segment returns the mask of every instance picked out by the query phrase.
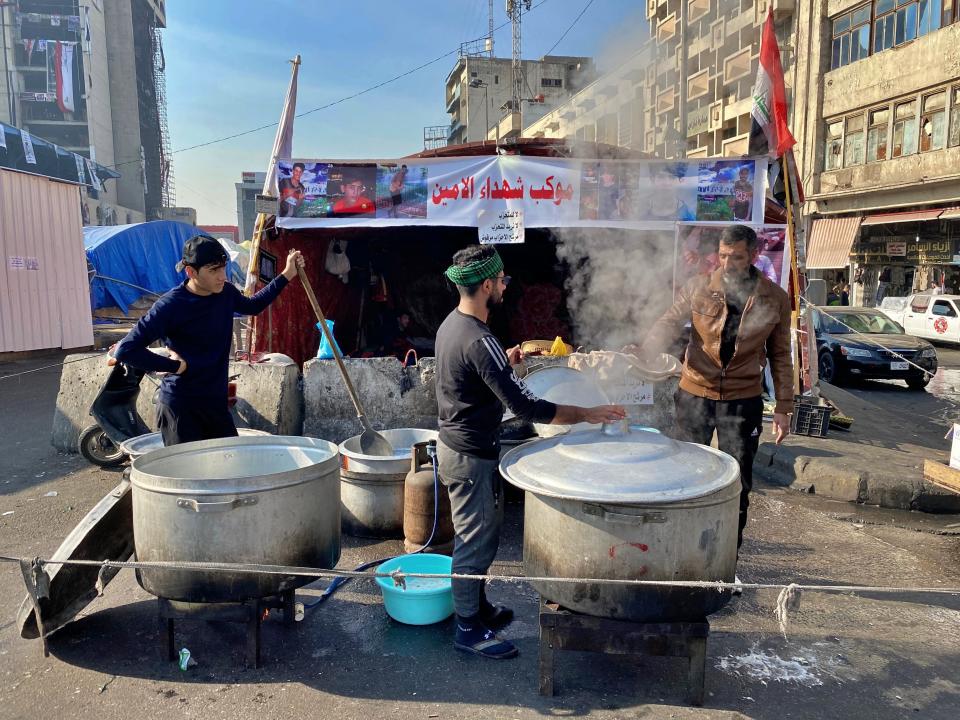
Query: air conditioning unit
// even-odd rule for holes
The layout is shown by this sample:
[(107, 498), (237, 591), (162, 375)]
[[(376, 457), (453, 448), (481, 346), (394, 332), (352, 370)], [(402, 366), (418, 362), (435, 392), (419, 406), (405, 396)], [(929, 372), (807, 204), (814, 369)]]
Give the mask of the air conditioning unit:
[(723, 100), (712, 103), (709, 107), (708, 128), (711, 132), (720, 130), (723, 125)]

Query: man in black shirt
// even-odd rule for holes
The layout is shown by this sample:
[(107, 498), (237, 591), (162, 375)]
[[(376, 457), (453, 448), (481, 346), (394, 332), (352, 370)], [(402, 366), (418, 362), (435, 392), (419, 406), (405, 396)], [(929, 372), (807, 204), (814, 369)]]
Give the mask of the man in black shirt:
[[(443, 322), (436, 337), (436, 381), (440, 432), (437, 450), (440, 477), (449, 492), (456, 538), (453, 554), (454, 574), (485, 575), (497, 553), (502, 516), (501, 481), (498, 471), (499, 447), (497, 432), (506, 406), (518, 417), (533, 422), (562, 424), (615, 422), (625, 417), (625, 410), (618, 406), (581, 407), (558, 405), (535, 397), (510, 367), (522, 359), (518, 346), (505, 352), (486, 324), (490, 309), (502, 301), (503, 292), (510, 278), (503, 273), (503, 262), (494, 247), (474, 245), (458, 252), (444, 275), (459, 289), (459, 305)], [(513, 611), (487, 601), (483, 581), (454, 579), (453, 590), (457, 619), (455, 648), (491, 658), (514, 658), (518, 653), (516, 646), (493, 633), (512, 621)]]
[[(115, 353), (117, 361), (146, 371), (167, 372), (160, 385), (157, 402), (157, 420), (165, 446), (192, 441), (236, 436), (237, 432), (227, 404), (228, 372), (234, 313), (256, 315), (265, 309), (297, 274), (297, 267), (303, 267), (304, 261), (299, 251), (290, 251), (284, 272), (249, 299), (226, 280), (227, 253), (216, 239), (199, 234), (186, 242), (178, 269), (185, 269), (188, 279), (162, 296), (119, 344)], [(170, 358), (151, 352), (148, 347), (159, 339), (171, 352)]]

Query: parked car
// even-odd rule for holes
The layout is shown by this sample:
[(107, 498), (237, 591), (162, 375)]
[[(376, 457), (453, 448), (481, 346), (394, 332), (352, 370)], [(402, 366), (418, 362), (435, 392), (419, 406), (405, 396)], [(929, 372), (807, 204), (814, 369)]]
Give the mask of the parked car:
[(900, 297), (884, 298), (880, 308), (886, 315), (903, 327), (905, 332), (915, 336), (948, 343), (960, 343), (960, 296), (952, 295), (937, 295), (929, 293), (918, 293), (904, 298)]
[(924, 388), (937, 370), (938, 360), (935, 348), (927, 341), (905, 333), (903, 328), (878, 309), (855, 307), (819, 307), (813, 310), (813, 323), (819, 360), (818, 365), (820, 379), (835, 384), (854, 379), (891, 379), (904, 380), (911, 389), (919, 390)]

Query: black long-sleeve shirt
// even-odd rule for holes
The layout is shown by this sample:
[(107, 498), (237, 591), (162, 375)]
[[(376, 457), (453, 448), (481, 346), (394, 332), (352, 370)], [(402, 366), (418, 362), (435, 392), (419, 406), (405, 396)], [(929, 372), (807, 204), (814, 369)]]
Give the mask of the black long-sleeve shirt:
[(518, 417), (527, 421), (547, 423), (553, 420), (558, 407), (553, 403), (537, 398), (515, 374), (502, 347), (487, 325), (476, 318), (455, 310), (440, 325), (436, 340), (436, 382), (440, 440), (454, 451), (481, 458), (497, 459), (499, 451), (497, 432), (506, 406)]
[[(229, 361), (234, 314), (256, 315), (264, 310), (289, 283), (285, 276), (279, 274), (271, 283), (250, 298), (228, 283), (220, 293), (202, 296), (190, 292), (186, 286), (187, 281), (163, 295), (120, 343), (115, 354), (118, 361), (143, 370), (172, 373), (163, 378), (160, 388), (160, 402), (199, 400), (206, 402), (222, 399), (226, 403)], [(148, 346), (158, 340), (180, 356), (188, 365), (183, 375), (175, 375), (180, 362), (150, 351)]]

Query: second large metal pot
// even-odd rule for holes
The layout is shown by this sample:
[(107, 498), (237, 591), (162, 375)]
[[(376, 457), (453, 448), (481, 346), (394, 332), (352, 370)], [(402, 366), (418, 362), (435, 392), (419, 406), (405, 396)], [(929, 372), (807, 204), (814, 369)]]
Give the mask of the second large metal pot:
[[(607, 434), (596, 429), (529, 443), (504, 454), (500, 470), (507, 480), (525, 490), (524, 573), (532, 577), (583, 578), (626, 580), (680, 580), (733, 581), (736, 567), (736, 548), (740, 487), (738, 466), (732, 457), (710, 448), (676, 441), (655, 433), (639, 431), (627, 434)], [(721, 608), (731, 597), (712, 588), (699, 589), (540, 581), (533, 584), (542, 596), (569, 609), (592, 615), (641, 622), (698, 620)]]
[(344, 532), (357, 537), (391, 538), (403, 536), (404, 497), (404, 482), (410, 469), (412, 448), (415, 444), (437, 439), (438, 433), (434, 430), (411, 428), (381, 430), (381, 435), (386, 438), (395, 449), (395, 454), (391, 456), (365, 455), (360, 449), (360, 435), (351, 437), (340, 444), (341, 462), (341, 513)]
[[(329, 569), (335, 566), (340, 556), (339, 455), (336, 445), (323, 440), (300, 437), (271, 436), (267, 437), (236, 437), (182, 444), (151, 452), (134, 460), (131, 474), (136, 555), (140, 561), (179, 561), (281, 565)], [(273, 595), (311, 582), (311, 578), (275, 575), (146, 569), (137, 574), (141, 585), (149, 592), (163, 598), (193, 602), (226, 602)]]

